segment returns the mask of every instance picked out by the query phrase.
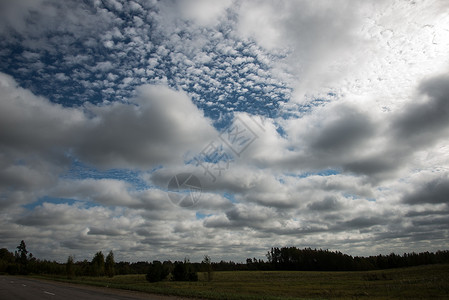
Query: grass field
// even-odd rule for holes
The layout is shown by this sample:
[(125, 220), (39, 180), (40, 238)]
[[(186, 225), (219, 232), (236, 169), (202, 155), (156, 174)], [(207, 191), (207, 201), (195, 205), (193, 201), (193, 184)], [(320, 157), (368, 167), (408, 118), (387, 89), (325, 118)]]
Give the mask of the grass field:
[(204, 274), (199, 273), (199, 282), (181, 282), (165, 281), (154, 283), (148, 283), (145, 279), (145, 275), (124, 275), (111, 278), (101, 277), (81, 277), (71, 280), (51, 277), (56, 280), (140, 291), (144, 292), (213, 299), (398, 299), (449, 299), (449, 265), (430, 265), (410, 268), (363, 272), (313, 272), (291, 271), (249, 271), (215, 272), (211, 282), (206, 281)]

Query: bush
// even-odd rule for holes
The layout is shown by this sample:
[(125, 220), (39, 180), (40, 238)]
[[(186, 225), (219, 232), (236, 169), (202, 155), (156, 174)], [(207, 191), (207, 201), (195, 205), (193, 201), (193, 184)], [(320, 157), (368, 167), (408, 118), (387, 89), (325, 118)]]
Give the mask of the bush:
[(189, 272), (188, 275), (188, 281), (198, 281), (198, 277), (197, 272)]
[(192, 266), (187, 260), (184, 262), (176, 262), (175, 265), (173, 272), (173, 280), (176, 281), (198, 281), (198, 277), (197, 273), (193, 270)]
[(146, 275), (146, 280), (150, 282), (156, 282), (164, 280), (168, 275), (169, 271), (167, 267), (163, 265), (160, 261), (153, 261), (153, 263), (149, 265), (148, 271)]
[(19, 266), (15, 264), (11, 264), (7, 266), (6, 271), (9, 275), (15, 275), (19, 274)]

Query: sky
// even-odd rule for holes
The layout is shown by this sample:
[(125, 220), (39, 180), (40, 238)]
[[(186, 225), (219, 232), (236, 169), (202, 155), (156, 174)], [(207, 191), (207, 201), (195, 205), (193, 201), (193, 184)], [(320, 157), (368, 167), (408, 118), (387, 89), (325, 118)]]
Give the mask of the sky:
[(336, 250), (356, 256), (443, 250), (449, 248), (449, 2), (441, 0), (326, 1), (190, 0), (142, 1), (96, 0), (0, 0), (0, 247), (14, 250), (22, 239), (35, 257), (64, 262), (70, 254), (77, 260), (91, 259), (97, 251), (113, 251), (117, 261), (183, 260), (199, 261), (207, 254), (214, 261), (244, 261), (249, 257), (263, 258), (271, 247), (295, 246)]

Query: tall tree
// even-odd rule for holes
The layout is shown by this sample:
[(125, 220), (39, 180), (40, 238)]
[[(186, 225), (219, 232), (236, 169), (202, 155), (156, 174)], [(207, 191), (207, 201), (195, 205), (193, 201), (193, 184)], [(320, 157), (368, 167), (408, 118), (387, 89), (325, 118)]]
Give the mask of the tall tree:
[(19, 273), (22, 274), (27, 274), (28, 272), (28, 265), (27, 267), (28, 259), (27, 255), (28, 253), (24, 240), (23, 239), (18, 247), (17, 245), (17, 250), (19, 250), (15, 252), (16, 260), (17, 263), (19, 268)]
[(16, 257), (19, 263), (22, 264), (26, 264), (27, 260), (27, 256), (28, 252), (26, 248), (26, 245), (23, 239), (18, 247), (17, 245), (17, 249), (18, 251)]
[(92, 260), (91, 265), (91, 275), (94, 276), (102, 276), (104, 275), (105, 267), (105, 262), (103, 253), (100, 251), (98, 252), (97, 252)]
[(112, 249), (107, 256), (106, 258), (105, 267), (105, 275), (107, 275), (109, 277), (113, 277), (115, 274), (115, 266), (114, 255), (112, 251)]
[(204, 274), (207, 274), (207, 281), (212, 281), (213, 275), (212, 265), (210, 257), (207, 255), (205, 255), (203, 260), (202, 262), (203, 272), (207, 272)]
[(70, 279), (72, 279), (73, 278), (75, 273), (74, 270), (74, 260), (72, 256), (69, 256), (67, 260), (66, 267), (67, 278)]

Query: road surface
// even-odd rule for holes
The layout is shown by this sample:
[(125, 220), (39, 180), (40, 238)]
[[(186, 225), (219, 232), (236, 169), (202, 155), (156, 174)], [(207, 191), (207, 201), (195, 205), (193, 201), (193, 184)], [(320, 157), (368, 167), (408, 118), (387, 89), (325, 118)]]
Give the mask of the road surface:
[(104, 300), (108, 299), (123, 300), (135, 300), (139, 299), (156, 300), (165, 300), (184, 299), (178, 297), (162, 296), (136, 292), (115, 289), (87, 286), (75, 284), (56, 282), (31, 278), (8, 276), (0, 276), (0, 299), (5, 300), (26, 300), (30, 299), (35, 300), (45, 300), (49, 299), (54, 300)]

